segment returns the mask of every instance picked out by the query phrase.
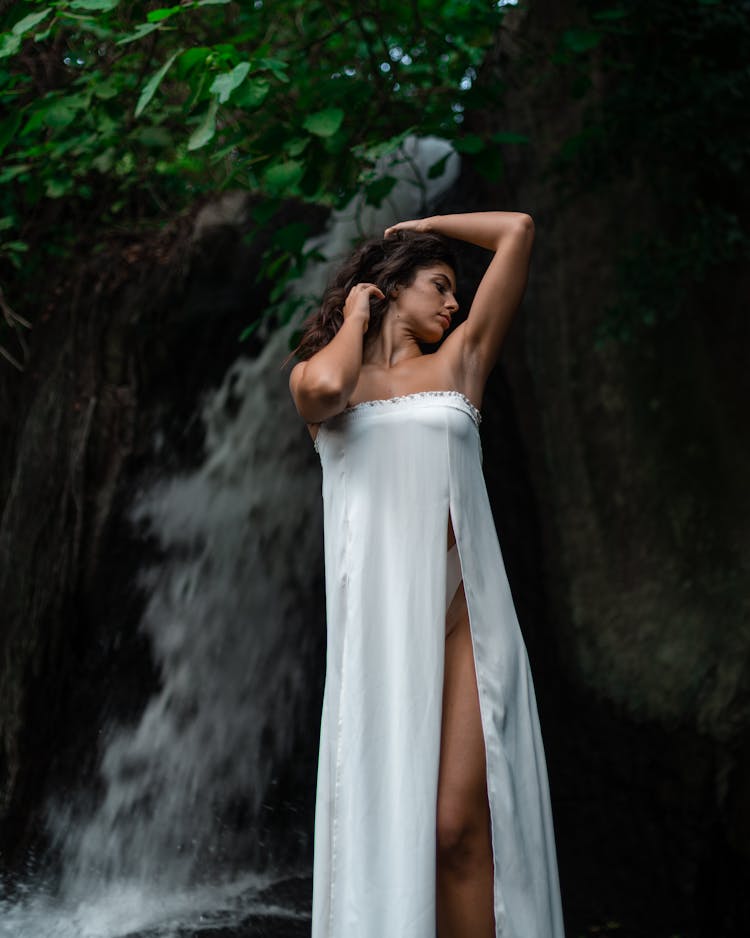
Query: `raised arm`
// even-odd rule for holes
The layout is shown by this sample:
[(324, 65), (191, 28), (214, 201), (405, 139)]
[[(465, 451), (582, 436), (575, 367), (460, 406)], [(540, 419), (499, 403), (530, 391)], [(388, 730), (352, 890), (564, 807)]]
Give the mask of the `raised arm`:
[(491, 211), (428, 217), (414, 221), (403, 222), (386, 229), (385, 236), (400, 228), (437, 232), (493, 251), (494, 255), (478, 287), (467, 318), (443, 343), (443, 348), (457, 353), (461, 370), (466, 383), (476, 388), (480, 398), (485, 382), (497, 359), (502, 342), (525, 291), (534, 233), (533, 219), (526, 213)]
[(348, 294), (343, 310), (344, 322), (329, 343), (308, 359), (297, 364), (290, 373), (289, 386), (296, 407), (301, 417), (308, 423), (318, 423), (338, 413), (344, 409), (359, 379), (363, 354), (363, 338), (369, 323), (370, 295), (383, 299), (383, 292), (372, 283), (361, 283), (355, 285)]

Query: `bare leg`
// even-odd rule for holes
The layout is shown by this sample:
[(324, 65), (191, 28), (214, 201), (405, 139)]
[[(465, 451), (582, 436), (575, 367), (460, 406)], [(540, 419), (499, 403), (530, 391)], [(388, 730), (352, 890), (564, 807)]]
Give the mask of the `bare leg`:
[(462, 584), (448, 610), (445, 658), (445, 672), (437, 821), (437, 918), (439, 938), (494, 938), (495, 932), (493, 908), (493, 871), (489, 808), (486, 786), (485, 754), (468, 613)]

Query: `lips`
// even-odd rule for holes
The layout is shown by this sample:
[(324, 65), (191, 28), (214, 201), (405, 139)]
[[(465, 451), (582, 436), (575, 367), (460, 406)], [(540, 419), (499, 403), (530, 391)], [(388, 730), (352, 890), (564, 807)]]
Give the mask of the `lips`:
[(443, 320), (444, 320), (446, 328), (450, 327), (450, 318), (446, 315), (448, 314), (440, 313), (437, 315)]

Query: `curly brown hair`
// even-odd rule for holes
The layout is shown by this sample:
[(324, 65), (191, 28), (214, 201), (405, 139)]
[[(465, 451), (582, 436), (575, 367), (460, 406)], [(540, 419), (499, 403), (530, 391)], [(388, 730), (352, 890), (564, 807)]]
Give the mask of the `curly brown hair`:
[(388, 238), (372, 239), (362, 244), (337, 272), (324, 293), (319, 309), (304, 322), (301, 341), (291, 354), (302, 360), (308, 359), (331, 341), (344, 322), (343, 308), (347, 295), (354, 285), (364, 282), (375, 283), (384, 294), (385, 299), (371, 298), (369, 323), (365, 338), (365, 344), (378, 336), (390, 301), (390, 295), (396, 286), (410, 286), (419, 270), (442, 262), (455, 271), (457, 266), (455, 257), (445, 238), (439, 234), (400, 230)]

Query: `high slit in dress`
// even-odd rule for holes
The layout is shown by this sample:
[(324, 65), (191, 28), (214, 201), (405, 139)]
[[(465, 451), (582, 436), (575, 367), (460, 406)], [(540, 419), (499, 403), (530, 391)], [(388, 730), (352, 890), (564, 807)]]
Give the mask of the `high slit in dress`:
[[(314, 444), (322, 465), (327, 636), (326, 678), (322, 715), (315, 818), (312, 938), (436, 938), (436, 818), (447, 606), (463, 579), (473, 650), (485, 751), (491, 830), (496, 938), (564, 938), (554, 835), (545, 759), (530, 666), (512, 600), (483, 477), (478, 409), (459, 391), (424, 391), (355, 405), (321, 424)], [(450, 520), (457, 540), (446, 556), (446, 530)]]
[(446, 613), (450, 606), (462, 581), (462, 576), (457, 544), (456, 542), (447, 550), (446, 567)]

